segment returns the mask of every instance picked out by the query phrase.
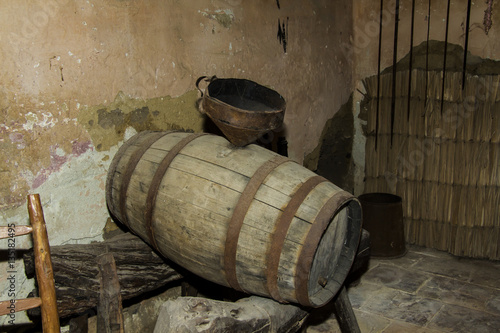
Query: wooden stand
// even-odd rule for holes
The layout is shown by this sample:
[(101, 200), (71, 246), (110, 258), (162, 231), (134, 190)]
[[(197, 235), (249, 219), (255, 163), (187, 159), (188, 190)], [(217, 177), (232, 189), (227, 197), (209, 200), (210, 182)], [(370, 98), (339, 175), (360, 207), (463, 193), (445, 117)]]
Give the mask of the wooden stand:
[(0, 228), (0, 234), (2, 238), (13, 237), (32, 233), (33, 240), (34, 264), (38, 287), (40, 297), (35, 297), (24, 299), (6, 301), (0, 302), (0, 315), (5, 315), (13, 312), (24, 311), (39, 307), (41, 311), (41, 315), (43, 331), (47, 333), (51, 333), (60, 332), (60, 327), (56, 301), (56, 297), (53, 272), (51, 258), (51, 254), (46, 227), (39, 194), (28, 195), (28, 209), (31, 226), (5, 227)]
[[(121, 312), (121, 298), (127, 299), (161, 287), (169, 282), (182, 279), (183, 275), (155, 253), (150, 247), (139, 238), (131, 234), (124, 234), (101, 243), (82, 245), (53, 246), (52, 251), (56, 291), (58, 296), (59, 315), (66, 316), (82, 313), (97, 306), (99, 332), (123, 332), (123, 318)], [(347, 296), (346, 290), (343, 286), (333, 302), (333, 306), (343, 333), (360, 332), (352, 307)], [(369, 234), (363, 231), (357, 257), (351, 271), (351, 275), (360, 271), (369, 258)], [(309, 313), (295, 305), (287, 305), (290, 317), (285, 320), (287, 329), (282, 332), (293, 332), (292, 327), (300, 327)], [(86, 332), (86, 315), (84, 317), (72, 320), (73, 327), (70, 332)], [(198, 296), (197, 288), (184, 280), (182, 284), (182, 296)], [(33, 257), (25, 256), (26, 272), (32, 267)], [(271, 301), (266, 303), (280, 313), (281, 303)], [(233, 302), (222, 302), (227, 304), (228, 310), (232, 306)], [(240, 320), (233, 323), (238, 326)], [(203, 303), (211, 300), (203, 299)], [(223, 308), (223, 304), (217, 305)]]

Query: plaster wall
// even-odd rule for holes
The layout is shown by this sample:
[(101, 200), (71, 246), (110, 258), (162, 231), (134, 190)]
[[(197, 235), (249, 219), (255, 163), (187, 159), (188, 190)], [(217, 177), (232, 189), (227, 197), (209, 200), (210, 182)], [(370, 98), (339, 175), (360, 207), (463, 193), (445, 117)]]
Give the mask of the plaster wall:
[[(0, 161), (0, 224), (27, 224), (26, 194), (40, 193), (45, 214), (51, 245), (99, 241), (108, 216), (104, 192), (107, 169), (119, 146), (135, 132), (147, 129), (157, 130), (180, 129), (198, 132), (204, 130), (205, 120), (195, 107), (199, 94), (195, 87), (196, 78), (203, 75), (250, 79), (276, 90), (286, 98), (285, 132), (290, 157), (300, 163), (316, 146), (324, 124), (349, 98), (352, 88), (352, 76), (348, 55), (337, 47), (347, 43), (352, 36), (352, 7), (350, 2), (336, 0), (302, 1), (182, 0), (120, 1), (21, 0), (0, 2), (0, 143), (2, 154)], [(15, 283), (16, 297), (24, 297), (33, 285), (25, 282), (21, 262), (17, 261)], [(16, 249), (20, 253), (30, 246), (29, 236), (17, 239)], [(7, 270), (3, 265), (0, 269), (0, 290), (7, 290)], [(23, 321), (19, 314), (16, 323)], [(7, 324), (8, 316), (0, 324)]]

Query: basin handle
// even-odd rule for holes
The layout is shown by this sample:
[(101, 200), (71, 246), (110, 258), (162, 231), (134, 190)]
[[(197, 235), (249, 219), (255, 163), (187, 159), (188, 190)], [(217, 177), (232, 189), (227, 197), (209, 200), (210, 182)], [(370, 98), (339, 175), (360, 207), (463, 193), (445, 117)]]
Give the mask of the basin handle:
[(196, 84), (197, 89), (200, 91), (202, 97), (204, 96), (204, 92), (199, 86), (200, 82), (203, 80), (209, 84), (214, 80), (218, 78), (215, 75), (210, 77), (206, 76), (202, 76), (197, 79)]

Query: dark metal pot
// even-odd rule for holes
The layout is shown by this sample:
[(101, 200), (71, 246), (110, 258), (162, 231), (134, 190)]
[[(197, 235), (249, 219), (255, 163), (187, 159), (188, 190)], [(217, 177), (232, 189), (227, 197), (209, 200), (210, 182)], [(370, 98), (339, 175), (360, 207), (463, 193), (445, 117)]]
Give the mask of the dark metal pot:
[(371, 247), (371, 255), (377, 257), (399, 257), (405, 255), (407, 251), (405, 241), (402, 204), (402, 200), (399, 196), (387, 193), (367, 193), (359, 196), (358, 198), (361, 204), (363, 217), (363, 228), (367, 230), (370, 234)]

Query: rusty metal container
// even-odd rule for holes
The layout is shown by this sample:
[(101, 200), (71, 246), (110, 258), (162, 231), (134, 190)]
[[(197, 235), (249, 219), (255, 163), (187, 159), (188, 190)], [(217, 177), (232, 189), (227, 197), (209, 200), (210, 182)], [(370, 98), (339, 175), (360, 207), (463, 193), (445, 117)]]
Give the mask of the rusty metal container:
[(358, 199), (362, 205), (363, 227), (370, 233), (371, 247), (371, 255), (375, 257), (388, 257), (386, 258), (399, 257), (405, 255), (407, 251), (405, 242), (402, 205), (402, 200), (399, 196), (387, 193), (367, 193), (359, 196)]
[[(286, 103), (283, 97), (275, 91), (250, 80), (229, 78), (225, 79), (200, 77), (196, 84), (202, 95), (202, 100), (201, 104), (202, 112), (206, 113), (231, 143), (237, 146), (244, 146), (255, 141), (268, 132), (279, 128), (283, 122)], [(209, 83), (205, 90), (200, 89), (199, 84), (204, 79)]]

